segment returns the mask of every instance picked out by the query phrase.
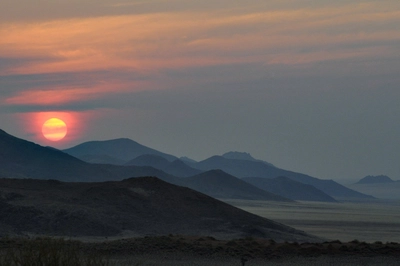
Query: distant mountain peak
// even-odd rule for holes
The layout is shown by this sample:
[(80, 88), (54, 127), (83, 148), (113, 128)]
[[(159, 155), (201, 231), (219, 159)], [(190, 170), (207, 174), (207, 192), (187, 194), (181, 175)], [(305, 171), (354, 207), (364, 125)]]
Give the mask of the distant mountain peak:
[(389, 183), (396, 182), (387, 176), (385, 175), (380, 175), (376, 176), (368, 175), (357, 182), (356, 184), (366, 184), (383, 183)]
[(250, 155), (252, 154), (245, 152), (232, 151), (225, 153), (221, 156), (228, 159), (248, 160), (253, 161), (258, 161), (253, 157)]
[(270, 166), (274, 167), (274, 165), (265, 161), (256, 159), (249, 153), (245, 152), (231, 151), (226, 153), (221, 156), (222, 157), (226, 159), (239, 160), (250, 161), (257, 162), (261, 162)]

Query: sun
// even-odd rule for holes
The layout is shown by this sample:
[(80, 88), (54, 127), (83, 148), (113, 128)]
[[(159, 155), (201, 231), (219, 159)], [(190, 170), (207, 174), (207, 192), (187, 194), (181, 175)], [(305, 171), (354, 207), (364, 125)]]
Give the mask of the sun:
[(66, 123), (62, 120), (57, 118), (53, 118), (49, 119), (43, 124), (42, 129), (42, 133), (45, 138), (51, 141), (58, 141), (63, 139), (67, 134), (67, 127)]

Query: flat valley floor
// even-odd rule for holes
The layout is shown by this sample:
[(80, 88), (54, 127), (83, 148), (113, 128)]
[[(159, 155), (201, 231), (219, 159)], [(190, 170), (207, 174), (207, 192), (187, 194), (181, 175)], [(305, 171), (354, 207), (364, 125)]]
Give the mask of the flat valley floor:
[(345, 242), (356, 240), (372, 243), (378, 241), (385, 242), (400, 242), (400, 201), (360, 202), (325, 203), (323, 202), (300, 202), (290, 203), (259, 201), (245, 200), (224, 200), (225, 202), (257, 215), (271, 219), (329, 240), (338, 240)]

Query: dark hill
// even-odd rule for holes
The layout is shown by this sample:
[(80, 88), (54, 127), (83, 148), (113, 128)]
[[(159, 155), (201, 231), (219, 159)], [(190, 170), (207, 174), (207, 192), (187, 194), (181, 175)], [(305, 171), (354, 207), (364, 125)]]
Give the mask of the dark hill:
[(147, 154), (151, 154), (160, 156), (170, 161), (177, 159), (175, 156), (167, 154), (145, 146), (138, 143), (132, 140), (125, 138), (116, 139), (103, 141), (91, 141), (83, 143), (71, 148), (63, 150), (65, 152), (69, 154), (78, 158), (82, 159), (89, 155), (94, 156), (103, 156), (105, 155), (126, 162), (135, 158), (141, 155)]
[(286, 177), (277, 177), (272, 179), (259, 177), (250, 177), (241, 179), (255, 186), (271, 193), (274, 193), (293, 200), (314, 201), (332, 202), (336, 202), (336, 200), (330, 196), (318, 189), (311, 185), (304, 184), (290, 179)]
[(391, 183), (396, 182), (387, 176), (385, 175), (380, 175), (378, 176), (367, 176), (358, 181), (356, 184), (368, 184), (385, 183)]
[(64, 236), (99, 236), (150, 235), (182, 234), (189, 235), (208, 235), (220, 238), (235, 238), (249, 236), (275, 239), (279, 241), (317, 241), (321, 240), (279, 223), (251, 214), (190, 189), (173, 185), (152, 177), (144, 177), (111, 182), (95, 183), (64, 183), (59, 181), (49, 180), (0, 179), (0, 227), (3, 232), (12, 235), (25, 233)]
[(311, 185), (336, 199), (370, 199), (374, 197), (366, 195), (346, 187), (332, 180), (326, 180), (320, 179), (303, 174), (285, 170), (266, 164), (263, 162), (244, 160), (232, 159), (228, 159), (221, 156), (214, 156), (192, 165), (192, 167), (206, 171), (213, 169), (220, 169), (232, 175), (240, 178), (249, 177), (254, 177), (273, 178), (281, 176), (285, 176), (295, 181), (305, 184)]

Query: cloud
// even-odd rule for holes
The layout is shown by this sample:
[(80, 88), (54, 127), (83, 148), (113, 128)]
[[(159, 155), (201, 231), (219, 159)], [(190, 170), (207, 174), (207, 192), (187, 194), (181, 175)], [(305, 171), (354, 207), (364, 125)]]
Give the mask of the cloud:
[[(186, 86), (190, 89), (192, 83), (206, 82), (204, 73), (211, 73), (205, 69), (213, 69), (211, 74), (231, 69), (224, 77), (224, 82), (229, 83), (239, 79), (247, 80), (251, 77), (260, 78), (273, 68), (277, 71), (290, 71), (293, 67), (331, 62), (357, 61), (372, 62), (388, 60), (400, 55), (400, 31), (396, 28), (400, 23), (400, 10), (392, 7), (371, 1), (360, 4), (336, 4), (289, 8), (295, 4), (291, 1), (284, 1), (272, 8), (254, 1), (246, 7), (232, 6), (221, 8), (229, 2), (221, 1), (216, 9), (211, 9), (208, 1), (201, 9), (199, 4), (187, 5), (183, 8), (161, 13), (156, 9), (147, 13), (85, 17), (80, 16), (46, 21), (4, 23), (0, 24), (0, 58), (4, 58), (1, 63), (0, 85), (4, 88), (0, 102), (6, 106), (52, 106), (56, 108), (94, 102), (101, 105), (100, 100), (117, 94), (121, 95), (143, 90), (169, 88)], [(248, 75), (247, 66), (256, 66), (256, 75)], [(129, 9), (128, 2), (113, 3)], [(133, 2), (137, 5), (150, 7), (149, 3)], [(100, 5), (109, 5), (109, 1), (102, 1)], [(218, 77), (208, 75), (214, 82)], [(175, 1), (177, 6), (182, 5), (182, 1)], [(41, 77), (37, 81), (28, 77)], [(27, 79), (23, 83), (17, 79)], [(192, 78), (186, 79), (184, 73)], [(15, 77), (14, 82), (8, 81)]]
[[(302, 63), (303, 50), (308, 50), (307, 57), (310, 62), (332, 59), (332, 49), (339, 53), (344, 49), (343, 56), (352, 57), (366, 56), (363, 54), (345, 52), (349, 44), (354, 44), (353, 50), (358, 50), (360, 44), (373, 42), (375, 47), (389, 42), (400, 41), (400, 32), (392, 27), (382, 32), (380, 24), (400, 23), (400, 11), (370, 4), (368, 5), (348, 5), (335, 8), (327, 8), (252, 12), (243, 14), (218, 12), (206, 12), (164, 13), (71, 19), (31, 24), (23, 23), (4, 26), (0, 33), (3, 38), (0, 42), (2, 54), (18, 58), (47, 57), (49, 62), (28, 63), (21, 67), (10, 67), (8, 72), (21, 74), (75, 71), (73, 72), (113, 69), (153, 70), (163, 68), (193, 67), (201, 65), (210, 65), (232, 63), (263, 61), (267, 63)], [(284, 54), (289, 55), (279, 62), (279, 57)], [(294, 57), (291, 62), (287, 57)], [(388, 50), (387, 55), (393, 52)]]

